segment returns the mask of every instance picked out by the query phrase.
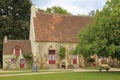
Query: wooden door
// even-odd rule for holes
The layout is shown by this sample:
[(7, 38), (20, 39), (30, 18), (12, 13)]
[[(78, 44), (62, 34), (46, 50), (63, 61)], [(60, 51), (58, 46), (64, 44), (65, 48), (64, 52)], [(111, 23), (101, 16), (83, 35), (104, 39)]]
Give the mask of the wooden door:
[(73, 57), (73, 64), (76, 65), (77, 63), (77, 56), (75, 54)]
[(20, 59), (20, 68), (24, 68), (25, 66), (25, 64), (24, 59)]
[(77, 59), (73, 59), (73, 63), (74, 65), (77, 64)]

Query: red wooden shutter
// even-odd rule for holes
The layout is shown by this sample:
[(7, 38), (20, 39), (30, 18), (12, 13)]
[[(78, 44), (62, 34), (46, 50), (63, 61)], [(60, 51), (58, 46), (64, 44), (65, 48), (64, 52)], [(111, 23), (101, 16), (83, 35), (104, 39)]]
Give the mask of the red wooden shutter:
[(73, 59), (73, 64), (77, 64), (77, 59)]
[(16, 56), (20, 56), (20, 49), (15, 49), (15, 54)]
[(73, 56), (73, 63), (74, 65), (77, 64), (77, 56)]
[(55, 50), (49, 50), (49, 64), (55, 64)]
[(20, 47), (17, 45), (16, 44), (15, 50), (15, 54), (16, 56), (20, 56)]

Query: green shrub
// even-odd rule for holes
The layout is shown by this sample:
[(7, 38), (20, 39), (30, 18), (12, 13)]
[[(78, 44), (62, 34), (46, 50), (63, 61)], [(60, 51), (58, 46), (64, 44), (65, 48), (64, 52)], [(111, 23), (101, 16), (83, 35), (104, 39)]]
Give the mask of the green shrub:
[(108, 64), (101, 64), (99, 67), (100, 73), (104, 68), (104, 70), (109, 71), (110, 67)]
[(28, 67), (31, 68), (31, 67), (33, 63), (33, 56), (30, 54), (23, 54), (24, 57), (26, 61)]
[(62, 46), (60, 46), (59, 56), (63, 59), (65, 58), (66, 48)]

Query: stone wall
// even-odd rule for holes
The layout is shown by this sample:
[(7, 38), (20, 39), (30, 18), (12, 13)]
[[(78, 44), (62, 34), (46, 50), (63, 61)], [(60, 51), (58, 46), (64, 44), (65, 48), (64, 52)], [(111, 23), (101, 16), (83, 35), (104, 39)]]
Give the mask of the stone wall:
[(70, 49), (74, 49), (76, 45), (76, 43), (66, 43), (52, 42), (34, 42), (35, 46), (31, 48), (35, 49), (34, 50), (34, 54), (33, 52), (34, 56), (34, 61), (36, 61), (36, 59), (40, 58), (42, 55), (42, 58), (45, 60), (43, 60), (44, 62), (47, 57), (46, 63), (42, 66), (47, 67), (49, 64), (49, 62), (48, 58), (49, 60), (48, 56), (49, 54), (49, 50), (55, 50), (55, 59), (56, 63), (55, 61), (56, 64), (53, 66), (56, 66), (57, 69), (57, 64), (60, 63), (59, 60), (58, 51), (59, 53), (60, 46), (62, 46), (66, 48), (66, 58), (65, 56), (66, 64), (66, 69), (69, 64), (68, 65), (68, 60), (67, 60), (69, 55), (68, 51), (69, 53)]
[[(17, 57), (13, 55), (3, 55), (3, 69), (15, 69), (16, 67), (16, 69), (20, 68), (20, 59), (24, 59), (22, 55), (21, 56), (17, 56)], [(25, 60), (24, 62), (24, 68), (26, 68), (27, 67), (25, 63)]]

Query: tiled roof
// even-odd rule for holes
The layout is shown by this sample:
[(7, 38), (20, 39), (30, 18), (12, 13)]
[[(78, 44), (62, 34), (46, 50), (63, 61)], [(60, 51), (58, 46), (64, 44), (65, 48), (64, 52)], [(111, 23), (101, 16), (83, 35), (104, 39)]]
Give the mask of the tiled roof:
[(13, 48), (14, 50), (16, 46), (18, 46), (22, 49), (22, 53), (26, 53), (31, 54), (32, 53), (31, 49), (31, 45), (30, 40), (7, 40), (7, 43), (3, 43), (3, 54), (13, 54)]
[(92, 21), (91, 17), (87, 16), (65, 16), (57, 14), (51, 14), (38, 12), (37, 11), (36, 16), (34, 19), (35, 33), (35, 37), (36, 41), (41, 41), (46, 42), (44, 41), (50, 42), (48, 41), (53, 42), (76, 42), (78, 41), (77, 36), (79, 31), (83, 28), (89, 23)]

